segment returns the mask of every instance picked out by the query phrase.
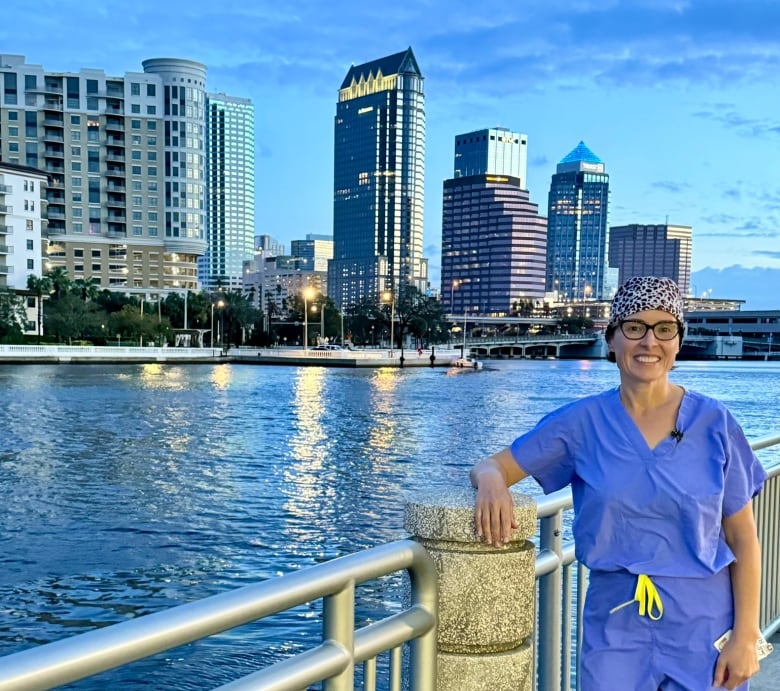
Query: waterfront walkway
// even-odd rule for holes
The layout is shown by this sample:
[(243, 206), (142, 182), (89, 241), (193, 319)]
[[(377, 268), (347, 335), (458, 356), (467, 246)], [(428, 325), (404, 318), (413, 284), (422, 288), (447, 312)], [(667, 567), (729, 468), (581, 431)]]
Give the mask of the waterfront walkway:
[(750, 685), (751, 691), (780, 691), (780, 631), (770, 639), (775, 649), (772, 654), (761, 662), (761, 669), (759, 673), (752, 681)]

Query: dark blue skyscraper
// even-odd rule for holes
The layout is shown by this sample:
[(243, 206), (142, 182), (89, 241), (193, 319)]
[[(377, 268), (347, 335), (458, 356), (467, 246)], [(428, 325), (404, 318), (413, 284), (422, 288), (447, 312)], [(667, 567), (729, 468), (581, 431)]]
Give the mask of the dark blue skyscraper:
[(427, 288), (427, 261), (423, 257), (423, 201), (425, 129), (423, 78), (410, 47), (403, 52), (350, 68), (340, 88), (335, 122), (334, 171), (334, 255), (328, 270), (328, 293), (341, 308), (386, 289), (398, 290), (408, 284), (423, 290)]
[(557, 172), (553, 175), (549, 194), (547, 248), (546, 291), (557, 291), (563, 300), (603, 299), (606, 266), (609, 178), (603, 162), (582, 141), (557, 165)]

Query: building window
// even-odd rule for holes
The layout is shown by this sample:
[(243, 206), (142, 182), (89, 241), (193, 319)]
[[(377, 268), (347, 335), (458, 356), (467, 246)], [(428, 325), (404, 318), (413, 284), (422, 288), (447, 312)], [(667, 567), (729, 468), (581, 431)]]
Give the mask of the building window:
[(36, 298), (34, 297), (28, 297), (27, 300), (27, 306), (28, 308), (32, 308), (36, 307)]
[(35, 266), (34, 259), (27, 259), (27, 270), (34, 270)]
[(131, 95), (134, 96), (140, 96), (140, 83), (135, 82), (131, 82)]
[(26, 242), (26, 249), (31, 251), (34, 250), (34, 241), (31, 239), (27, 239)]
[(150, 115), (155, 115), (156, 113), (156, 106), (152, 105), (148, 105), (147, 108), (147, 114)]
[(131, 104), (131, 113), (134, 114), (140, 114), (141, 110), (140, 104)]
[(147, 84), (147, 97), (155, 97), (156, 95), (156, 85), (154, 84)]
[(83, 248), (76, 248), (78, 249), (74, 249), (74, 257), (83, 258), (84, 254), (84, 252)]
[(33, 221), (34, 220), (28, 219), (26, 221), (26, 230), (30, 231), (34, 230), (34, 226)]
[(93, 263), (91, 266), (91, 270), (94, 272), (100, 272), (102, 267), (101, 268), (101, 264), (97, 263)]

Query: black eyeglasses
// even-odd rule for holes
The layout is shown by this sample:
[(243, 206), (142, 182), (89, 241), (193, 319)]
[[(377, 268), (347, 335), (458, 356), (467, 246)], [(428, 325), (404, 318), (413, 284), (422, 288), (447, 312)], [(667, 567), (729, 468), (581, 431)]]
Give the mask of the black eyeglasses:
[(649, 329), (653, 331), (655, 338), (662, 341), (666, 341), (674, 339), (680, 333), (680, 324), (676, 321), (662, 321), (651, 325), (639, 320), (630, 319), (620, 321), (619, 326), (622, 333), (628, 340), (639, 340), (643, 338)]

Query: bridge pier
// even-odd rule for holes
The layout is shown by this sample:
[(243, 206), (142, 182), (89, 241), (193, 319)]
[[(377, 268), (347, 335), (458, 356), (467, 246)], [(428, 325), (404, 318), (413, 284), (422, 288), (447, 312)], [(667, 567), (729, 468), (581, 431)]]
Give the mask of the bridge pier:
[(437, 691), (531, 691), (533, 687), (533, 650), (531, 642), (534, 629), (535, 549), (530, 539), (536, 532), (536, 505), (530, 497), (514, 493), (515, 517), (519, 526), (506, 546), (499, 548), (488, 546), (477, 537), (474, 525), (474, 491), (467, 488), (457, 488), (410, 499), (406, 505), (405, 527), (428, 551), (437, 566), (439, 587), (438, 670)]

